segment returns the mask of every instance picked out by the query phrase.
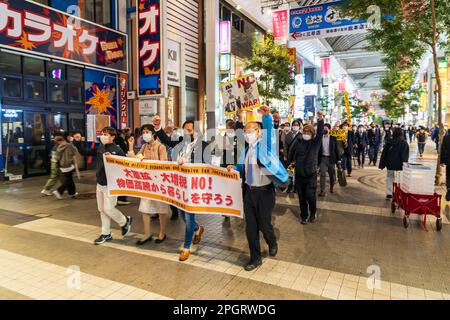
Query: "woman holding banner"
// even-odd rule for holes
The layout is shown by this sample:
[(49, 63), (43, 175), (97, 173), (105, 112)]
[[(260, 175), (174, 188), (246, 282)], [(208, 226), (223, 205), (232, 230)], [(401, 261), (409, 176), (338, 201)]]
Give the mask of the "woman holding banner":
[[(202, 138), (199, 128), (195, 126), (194, 122), (189, 120), (185, 121), (182, 127), (183, 129), (183, 137), (176, 141), (172, 141), (167, 135), (161, 127), (161, 119), (157, 114), (152, 120), (157, 137), (162, 143), (172, 148), (173, 148), (172, 160), (177, 162), (181, 165), (188, 163), (211, 163), (211, 153), (204, 150), (209, 146)], [(189, 257), (192, 244), (197, 244), (201, 241), (201, 237), (204, 231), (204, 227), (198, 224), (195, 218), (195, 214), (179, 210), (181, 216), (186, 224), (184, 245), (179, 257), (179, 261), (186, 261)]]
[[(150, 215), (157, 214), (159, 215), (160, 225), (159, 237), (155, 239), (155, 243), (162, 243), (166, 238), (166, 229), (167, 217), (169, 206), (165, 203), (148, 199), (141, 199), (140, 202), (139, 210), (142, 214), (144, 227), (144, 237), (136, 242), (137, 245), (142, 245), (150, 241), (152, 241), (153, 237), (151, 233), (150, 219)], [(142, 126), (141, 131), (143, 140), (145, 143), (141, 148), (137, 156), (134, 151), (134, 138), (129, 138), (129, 150), (127, 156), (141, 159), (142, 160), (153, 160), (168, 161), (167, 151), (165, 146), (158, 141), (153, 125), (147, 124)]]

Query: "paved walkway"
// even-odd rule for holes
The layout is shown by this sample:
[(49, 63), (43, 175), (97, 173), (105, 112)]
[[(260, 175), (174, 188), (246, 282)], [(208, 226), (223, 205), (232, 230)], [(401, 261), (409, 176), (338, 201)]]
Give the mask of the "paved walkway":
[[(385, 173), (373, 167), (355, 170), (347, 188), (338, 188), (336, 194), (328, 195), (319, 201), (319, 222), (314, 225), (300, 226), (297, 196), (278, 194), (274, 217), (274, 223), (279, 243), (279, 255), (275, 258), (265, 258), (263, 266), (252, 272), (245, 272), (242, 267), (249, 257), (243, 220), (235, 219), (226, 222), (222, 217), (199, 216), (199, 221), (207, 227), (202, 242), (188, 261), (182, 263), (178, 261), (178, 248), (183, 238), (184, 225), (181, 220), (168, 222), (168, 241), (159, 245), (152, 243), (138, 248), (133, 244), (143, 231), (137, 200), (133, 199), (131, 205), (118, 208), (134, 217), (133, 233), (123, 240), (117, 227), (113, 232), (114, 241), (101, 246), (94, 246), (92, 242), (100, 232), (95, 196), (95, 181), (92, 173), (85, 173), (78, 187), (80, 198), (60, 201), (39, 194), (46, 179), (36, 178), (0, 185), (0, 298), (13, 299), (444, 299), (450, 299), (450, 251), (449, 206), (444, 202), (442, 232), (436, 232), (434, 217), (428, 220), (428, 231), (423, 230), (418, 219), (413, 220), (409, 229), (403, 229), (401, 212), (392, 215), (384, 195)], [(435, 153), (429, 144), (425, 160), (435, 160)], [(411, 146), (413, 156), (417, 148)], [(157, 221), (153, 230), (157, 232)]]

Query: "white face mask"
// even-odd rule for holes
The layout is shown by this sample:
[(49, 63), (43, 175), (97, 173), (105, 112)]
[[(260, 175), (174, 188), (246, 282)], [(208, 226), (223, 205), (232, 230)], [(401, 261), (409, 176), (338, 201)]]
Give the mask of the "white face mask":
[(300, 126), (293, 126), (292, 129), (295, 133), (296, 132), (300, 131)]
[(101, 137), (100, 135), (100, 139), (101, 143), (105, 145), (110, 143), (110, 137), (102, 135)]
[(69, 142), (73, 142), (74, 138), (73, 137), (69, 137), (68, 140)]
[(227, 130), (226, 132), (227, 136), (232, 138), (235, 137), (235, 133), (234, 130)]
[(249, 144), (254, 144), (257, 140), (258, 139), (256, 133), (252, 132), (254, 133), (246, 133), (245, 136), (245, 141)]
[(312, 138), (312, 136), (308, 134), (309, 135), (303, 135), (303, 139), (306, 141), (310, 141)]
[(153, 141), (153, 135), (150, 133), (145, 133), (147, 134), (143, 134), (143, 136), (142, 136), (144, 141), (148, 143)]

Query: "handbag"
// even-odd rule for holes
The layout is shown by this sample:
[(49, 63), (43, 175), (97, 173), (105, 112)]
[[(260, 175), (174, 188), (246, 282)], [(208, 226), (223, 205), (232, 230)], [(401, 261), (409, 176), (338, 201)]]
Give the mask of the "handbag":
[(345, 172), (340, 164), (339, 166), (338, 164), (337, 178), (338, 176), (338, 182), (341, 187), (343, 187), (347, 186), (347, 182)]

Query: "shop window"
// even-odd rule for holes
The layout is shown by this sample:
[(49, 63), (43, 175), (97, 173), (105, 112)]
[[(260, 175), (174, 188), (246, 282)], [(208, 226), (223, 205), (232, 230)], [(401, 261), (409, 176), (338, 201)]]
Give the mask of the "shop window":
[(36, 76), (45, 77), (45, 62), (42, 60), (28, 57), (24, 57), (23, 59), (24, 73), (26, 75)]
[(21, 56), (17, 55), (15, 55), (3, 52), (0, 52), (0, 72), (15, 73), (21, 73)]
[(75, 84), (71, 83), (70, 85), (69, 83), (69, 102), (72, 103), (79, 103), (83, 102), (82, 94), (83, 94), (82, 88), (79, 84)]
[(65, 65), (53, 62), (48, 62), (47, 65), (47, 77), (51, 79), (60, 80), (65, 80), (66, 76)]
[(12, 98), (21, 98), (22, 96), (22, 83), (21, 79), (9, 77), (4, 77), (2, 78), (3, 82), (3, 93), (5, 97)]
[(69, 81), (73, 81), (78, 83), (79, 84), (83, 82), (83, 69), (75, 67), (69, 66), (68, 65), (67, 72), (67, 77)]
[(111, 27), (111, 0), (96, 0), (95, 3), (95, 22), (105, 26)]
[(232, 21), (233, 27), (237, 30), (241, 32), (243, 32), (244, 21), (237, 15), (233, 13), (232, 16)]
[(44, 83), (43, 81), (31, 80), (25, 80), (25, 94), (27, 99), (39, 100), (43, 100), (44, 98)]
[(62, 103), (66, 102), (66, 94), (65, 85), (61, 83), (50, 83), (49, 86), (49, 97), (50, 102), (53, 102)]
[(221, 20), (226, 21), (230, 21), (231, 19), (231, 12), (228, 8), (224, 7), (223, 7), (221, 12), (222, 12)]

